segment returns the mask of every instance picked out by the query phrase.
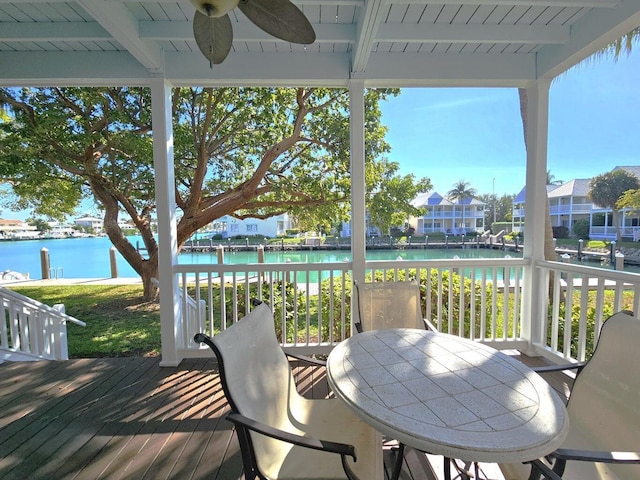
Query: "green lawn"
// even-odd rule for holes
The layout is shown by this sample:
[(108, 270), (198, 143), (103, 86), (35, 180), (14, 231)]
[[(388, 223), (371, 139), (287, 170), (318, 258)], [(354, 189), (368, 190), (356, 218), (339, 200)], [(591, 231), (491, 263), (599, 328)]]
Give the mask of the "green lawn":
[(149, 303), (142, 300), (142, 285), (71, 285), (58, 286), (28, 287), (11, 287), (14, 291), (49, 305), (64, 303), (67, 314), (85, 322), (88, 326), (84, 327), (68, 323), (68, 349), (70, 358), (92, 358), (116, 356), (155, 356), (160, 354), (160, 316), (158, 303)]

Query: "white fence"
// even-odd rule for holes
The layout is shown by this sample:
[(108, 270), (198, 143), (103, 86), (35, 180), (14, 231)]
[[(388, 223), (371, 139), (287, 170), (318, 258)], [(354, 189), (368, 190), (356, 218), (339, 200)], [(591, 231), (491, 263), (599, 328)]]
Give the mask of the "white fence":
[(558, 359), (583, 361), (589, 356), (595, 346), (602, 323), (614, 313), (623, 310), (632, 311), (637, 317), (640, 313), (640, 274), (615, 271), (581, 265), (556, 262), (537, 262), (536, 267), (542, 271), (542, 283), (549, 286), (548, 315), (539, 326), (543, 342), (538, 347), (538, 352), (553, 359)]
[(64, 305), (58, 305), (51, 307), (7, 289), (0, 287), (0, 300), (2, 308), (0, 328), (0, 350), (16, 355), (22, 358), (61, 360), (68, 359), (66, 323), (71, 322), (86, 327), (85, 323), (64, 313)]
[[(351, 262), (308, 263), (230, 265), (177, 265), (183, 299), (193, 297), (198, 311), (187, 315), (187, 304), (183, 302), (183, 324), (179, 326), (178, 348), (183, 356), (197, 356), (200, 349), (192, 340), (195, 333), (201, 331), (211, 335), (226, 328), (250, 310), (250, 299), (255, 298), (268, 302), (274, 310), (277, 335), (284, 346), (310, 353), (328, 353), (332, 347), (349, 336), (351, 331)], [(367, 280), (419, 279), (422, 293), (424, 314), (442, 331), (490, 343), (516, 342), (519, 336), (521, 316), (521, 292), (514, 286), (522, 284), (523, 269), (528, 262), (522, 259), (505, 258), (488, 260), (476, 259), (392, 261), (371, 261), (366, 263)], [(497, 301), (498, 296), (504, 297), (502, 302)]]
[[(544, 298), (534, 300), (544, 303), (545, 318), (531, 320), (541, 340), (531, 345), (522, 338), (523, 301), (525, 293), (525, 271), (530, 268), (528, 260), (512, 258), (496, 259), (474, 259), (366, 261), (367, 281), (416, 279), (420, 282), (424, 315), (441, 331), (486, 343), (501, 349), (528, 349), (556, 360), (581, 360), (589, 355), (602, 322), (613, 312), (624, 309), (640, 312), (640, 275), (558, 262), (539, 262), (534, 266), (541, 271), (541, 281), (550, 287), (542, 289)], [(177, 265), (174, 270), (179, 274), (182, 292), (183, 324), (179, 326), (178, 349), (182, 357), (195, 357), (209, 354), (193, 342), (193, 335), (201, 331), (213, 336), (249, 312), (251, 298), (258, 298), (269, 303), (274, 311), (276, 332), (283, 346), (307, 353), (325, 354), (351, 333), (351, 262), (309, 263), (229, 265)]]

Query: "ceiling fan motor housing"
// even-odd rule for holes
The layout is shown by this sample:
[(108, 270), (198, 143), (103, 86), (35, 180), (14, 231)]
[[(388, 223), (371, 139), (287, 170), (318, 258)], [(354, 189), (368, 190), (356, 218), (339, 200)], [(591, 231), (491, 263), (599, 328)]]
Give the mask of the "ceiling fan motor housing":
[(221, 17), (229, 12), (239, 4), (239, 0), (190, 0), (197, 10), (210, 17)]

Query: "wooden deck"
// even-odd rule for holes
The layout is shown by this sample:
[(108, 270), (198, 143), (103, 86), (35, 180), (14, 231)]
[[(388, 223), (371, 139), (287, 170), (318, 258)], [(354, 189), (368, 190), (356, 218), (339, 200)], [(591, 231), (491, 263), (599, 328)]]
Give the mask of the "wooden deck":
[[(228, 407), (222, 391), (215, 361), (211, 359), (184, 360), (178, 367), (159, 367), (159, 358), (124, 358), (83, 359), (55, 362), (7, 362), (0, 364), (0, 478), (5, 480), (44, 479), (50, 480), (67, 479), (89, 480), (94, 479), (243, 479), (238, 445), (230, 424), (223, 419)], [(294, 364), (295, 377), (302, 394), (319, 398), (329, 394), (324, 370)], [(426, 456), (409, 449), (401, 479), (436, 479)], [(567, 379), (554, 374), (554, 388), (566, 392)], [(529, 364), (537, 360), (524, 358)]]

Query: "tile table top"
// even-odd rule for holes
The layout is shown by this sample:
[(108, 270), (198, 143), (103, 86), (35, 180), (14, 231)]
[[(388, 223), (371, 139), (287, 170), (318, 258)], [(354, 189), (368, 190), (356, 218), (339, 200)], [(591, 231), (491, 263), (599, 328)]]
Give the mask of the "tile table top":
[(328, 379), (335, 394), (349, 404), (359, 416), (385, 434), (422, 451), (470, 461), (491, 462), (518, 462), (538, 458), (552, 451), (562, 443), (568, 431), (568, 419), (563, 402), (547, 383), (524, 364), (494, 349), (480, 343), (441, 333), (409, 329), (392, 329), (360, 333), (343, 342), (333, 350), (328, 359)]

